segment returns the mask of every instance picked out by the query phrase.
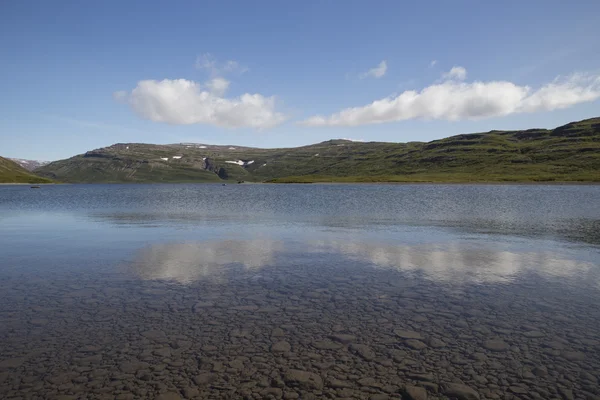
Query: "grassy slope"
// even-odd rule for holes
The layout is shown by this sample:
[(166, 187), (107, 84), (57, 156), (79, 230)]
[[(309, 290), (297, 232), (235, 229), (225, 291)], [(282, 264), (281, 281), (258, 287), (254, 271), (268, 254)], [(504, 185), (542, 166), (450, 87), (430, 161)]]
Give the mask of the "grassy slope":
[[(416, 143), (404, 145), (390, 145), (378, 151), (370, 151), (368, 144), (354, 143), (348, 145), (348, 157), (338, 157), (332, 166), (322, 168), (311, 174), (297, 174), (272, 180), (276, 182), (479, 182), (526, 181), (600, 181), (600, 117), (566, 125), (553, 130), (532, 130), (511, 132), (495, 131), (484, 133), (455, 136), (427, 143)], [(362, 149), (364, 154), (356, 154)]]
[[(392, 143), (371, 142), (367, 143), (334, 140), (303, 147), (283, 149), (264, 149), (222, 146), (155, 145), (137, 144), (119, 144), (49, 164), (36, 170), (41, 175), (68, 182), (195, 182), (231, 180), (286, 182), (481, 182), (508, 181), (600, 181), (600, 117), (566, 125), (553, 130), (499, 131), (460, 135), (430, 142)], [(224, 162), (228, 160), (255, 161), (244, 167)], [(182, 155), (181, 160), (172, 159), (172, 155)], [(168, 157), (170, 161), (162, 161), (159, 157)]]
[(50, 179), (43, 178), (36, 176), (25, 169), (13, 161), (2, 157), (0, 157), (0, 183), (51, 183)]
[(170, 159), (167, 163), (159, 158), (178, 154), (177, 149), (172, 149), (167, 146), (139, 144), (120, 144), (96, 150), (64, 160), (57, 161), (36, 169), (36, 173), (51, 178), (67, 182), (80, 183), (102, 183), (135, 182), (139, 183), (152, 182), (213, 182), (221, 180), (217, 175), (198, 166), (197, 161), (187, 162)]

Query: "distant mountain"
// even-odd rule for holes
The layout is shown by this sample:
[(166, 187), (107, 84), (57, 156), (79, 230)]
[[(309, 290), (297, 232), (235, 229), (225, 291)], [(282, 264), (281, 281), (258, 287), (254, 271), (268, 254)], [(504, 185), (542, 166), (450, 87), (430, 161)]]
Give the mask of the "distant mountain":
[(67, 159), (50, 163), (35, 170), (38, 175), (65, 182), (211, 182), (233, 181), (314, 182), (340, 181), (345, 182), (452, 182), (543, 181), (600, 181), (600, 117), (568, 124), (552, 130), (534, 129), (519, 131), (495, 131), (454, 136), (426, 143), (418, 142), (401, 143), (361, 142), (339, 139), (296, 148), (266, 149), (189, 143), (162, 145), (132, 143), (116, 144)]
[(9, 159), (15, 162), (27, 170), (32, 171), (35, 169), (45, 165), (49, 163), (49, 161), (45, 161), (33, 160), (21, 159), (11, 158)]
[(37, 176), (25, 169), (15, 162), (11, 160), (6, 158), (0, 157), (0, 183), (51, 183), (51, 180)]

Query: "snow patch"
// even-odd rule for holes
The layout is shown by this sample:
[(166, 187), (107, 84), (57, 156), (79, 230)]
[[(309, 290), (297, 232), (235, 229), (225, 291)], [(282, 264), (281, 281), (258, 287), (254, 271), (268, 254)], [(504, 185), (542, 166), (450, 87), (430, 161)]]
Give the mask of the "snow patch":
[(206, 146), (198, 146), (198, 148), (202, 149), (206, 149), (208, 147)]
[(181, 156), (172, 156), (173, 159), (180, 159), (183, 157)]
[(129, 146), (126, 146), (127, 151), (129, 148)]
[(314, 155), (315, 157), (319, 156), (319, 153), (317, 153)]
[(261, 166), (263, 167), (267, 165), (267, 163), (265, 163)]
[(208, 158), (205, 157), (203, 157), (202, 160), (204, 161)]
[(51, 163), (48, 161), (31, 160), (14, 158), (8, 158), (11, 160), (15, 162), (23, 167), (27, 169), (34, 169), (38, 167)]
[(170, 160), (169, 159), (168, 157), (164, 158), (166, 157), (161, 157), (161, 160), (166, 161)]
[(254, 163), (254, 160), (248, 161), (247, 162), (240, 160), (236, 160), (238, 161), (224, 161), (227, 163), (234, 164), (242, 166), (246, 166)]

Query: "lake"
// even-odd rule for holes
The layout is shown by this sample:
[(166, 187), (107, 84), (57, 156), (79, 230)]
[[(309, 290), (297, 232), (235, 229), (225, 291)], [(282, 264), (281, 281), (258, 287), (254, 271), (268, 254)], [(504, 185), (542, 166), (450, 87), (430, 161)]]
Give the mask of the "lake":
[(284, 399), (347, 398), (368, 399), (600, 399), (600, 186), (563, 185), (174, 185), (55, 185), (33, 190), (26, 186), (0, 185), (0, 398), (121, 399), (147, 398)]

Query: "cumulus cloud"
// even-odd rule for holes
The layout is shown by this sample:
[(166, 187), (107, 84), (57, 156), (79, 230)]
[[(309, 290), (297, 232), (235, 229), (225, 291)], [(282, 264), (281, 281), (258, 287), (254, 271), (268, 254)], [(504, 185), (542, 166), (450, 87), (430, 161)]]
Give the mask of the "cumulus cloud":
[(206, 83), (207, 88), (209, 89), (211, 93), (217, 96), (223, 96), (229, 87), (230, 83), (229, 81), (223, 78), (214, 78)]
[(234, 60), (230, 60), (220, 63), (211, 53), (205, 53), (197, 56), (195, 65), (197, 69), (205, 70), (209, 72), (212, 76), (219, 76), (225, 73), (236, 73), (240, 74), (245, 72), (249, 69), (238, 62)]
[(260, 94), (246, 94), (233, 98), (222, 97), (229, 86), (229, 81), (221, 78), (215, 78), (203, 85), (196, 82), (184, 79), (166, 79), (161, 81), (151, 80), (141, 80), (131, 92), (115, 92), (114, 97), (128, 104), (140, 117), (153, 121), (179, 125), (200, 124), (207, 124), (227, 128), (250, 127), (260, 129), (265, 129), (278, 125), (286, 119), (285, 115), (276, 110), (275, 97), (266, 97)]
[(364, 73), (360, 76), (362, 80), (363, 79), (369, 77), (380, 78), (384, 76), (387, 70), (387, 63), (384, 59), (379, 65), (371, 69)]
[(303, 126), (343, 126), (347, 127), (415, 119), (436, 119), (453, 121), (504, 116), (517, 113), (529, 113), (567, 108), (581, 103), (593, 101), (600, 98), (600, 75), (584, 74), (575, 74), (565, 77), (559, 77), (535, 90), (528, 86), (520, 86), (509, 81), (471, 82), (461, 82), (462, 73), (456, 69), (451, 78), (424, 88), (420, 91), (410, 90), (397, 95), (381, 99), (361, 107), (346, 108), (329, 116), (313, 116), (299, 123)]
[(467, 72), (465, 68), (460, 66), (454, 66), (450, 71), (443, 74), (443, 79), (448, 79), (465, 80), (467, 75)]
[(429, 65), (431, 69), (433, 67), (437, 64), (438, 61), (436, 60), (432, 60)]

